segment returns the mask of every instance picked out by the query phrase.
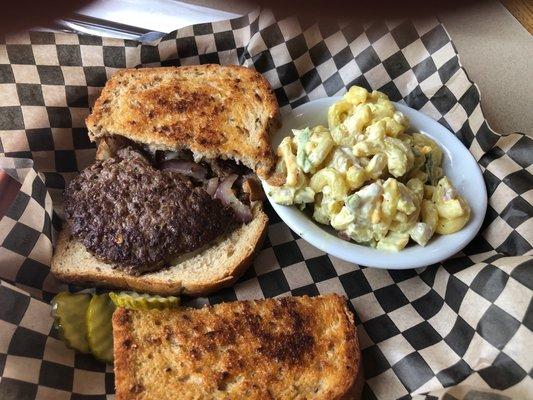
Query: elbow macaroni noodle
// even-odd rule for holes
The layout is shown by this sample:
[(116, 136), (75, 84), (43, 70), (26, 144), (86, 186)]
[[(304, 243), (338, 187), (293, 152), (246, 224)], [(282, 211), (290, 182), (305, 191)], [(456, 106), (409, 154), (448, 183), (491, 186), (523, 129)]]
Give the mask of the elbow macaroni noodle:
[(424, 247), (434, 234), (450, 234), (462, 229), (470, 218), (470, 207), (458, 193), (441, 169), (443, 152), (435, 142), (421, 133), (406, 134), (409, 123), (402, 113), (396, 111), (386, 95), (377, 91), (370, 93), (362, 87), (353, 86), (341, 99), (328, 109), (328, 127), (320, 126), (293, 131), (295, 137), (285, 137), (278, 148), (277, 173), (285, 177), (285, 183), (281, 186), (269, 186), (269, 195), (278, 204), (306, 206), (313, 203), (313, 217), (318, 223), (330, 225), (344, 237), (348, 237), (357, 242), (381, 249), (399, 251), (407, 245), (410, 239)]

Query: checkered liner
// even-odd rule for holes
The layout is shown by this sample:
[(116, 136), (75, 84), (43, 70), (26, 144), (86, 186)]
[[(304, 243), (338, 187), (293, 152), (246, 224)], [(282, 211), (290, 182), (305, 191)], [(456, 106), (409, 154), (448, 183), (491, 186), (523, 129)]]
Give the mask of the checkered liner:
[(106, 80), (118, 69), (125, 67), (210, 63), (239, 64), (257, 69), (271, 82), (281, 108), (286, 110), (316, 98), (341, 94), (353, 84), (386, 92), (392, 100), (401, 101), (433, 117), (456, 134), (478, 160), (489, 192), (489, 207), (482, 231), (463, 252), (443, 263), (416, 270), (388, 271), (366, 268), (338, 260), (310, 246), (289, 229), (269, 207), (269, 235), (254, 264), (234, 287), (193, 303), (201, 304), (240, 299), (335, 292), (346, 295), (356, 312), (366, 378), (364, 398), (395, 398), (415, 396), (438, 398), (483, 398), (479, 391), (492, 392), (490, 399), (524, 398), (533, 393), (532, 358), (528, 347), (533, 343), (532, 188), (531, 170), (533, 145), (523, 134), (498, 135), (484, 121), (477, 87), (468, 79), (444, 27), (436, 20), (368, 25), (318, 25), (292, 19), (278, 19), (268, 11), (258, 11), (238, 19), (188, 27), (169, 34), (154, 44), (69, 34), (31, 33), (6, 38), (0, 45), (0, 151), (5, 157), (0, 164), (23, 182), (22, 191), (0, 225), (0, 350), (0, 399), (103, 399), (113, 397), (113, 371), (88, 356), (75, 354), (60, 342), (49, 318), (49, 299), (59, 290), (80, 290), (57, 282), (49, 272), (53, 236), (60, 212), (58, 194), (71, 177), (94, 160), (94, 146), (88, 140), (83, 120)]

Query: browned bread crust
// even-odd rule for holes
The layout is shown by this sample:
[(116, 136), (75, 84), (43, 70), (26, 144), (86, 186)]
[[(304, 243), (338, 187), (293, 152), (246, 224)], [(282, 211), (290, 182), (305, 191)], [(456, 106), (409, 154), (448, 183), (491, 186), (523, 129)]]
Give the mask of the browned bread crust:
[(270, 145), (270, 134), (277, 122), (278, 105), (268, 82), (262, 75), (246, 67), (208, 64), (195, 66), (124, 69), (117, 72), (107, 82), (91, 113), (86, 120), (91, 140), (113, 135), (119, 135), (150, 146), (154, 149), (172, 150), (189, 149), (198, 157), (213, 158), (220, 157), (238, 160), (253, 170), (263, 179), (269, 176), (275, 164), (275, 156)]
[(113, 316), (116, 400), (169, 399), (298, 399), (335, 400), (359, 398), (361, 389), (360, 352), (352, 313), (348, 309), (344, 298), (336, 294), (316, 297), (294, 297), (225, 303), (200, 309), (184, 308), (180, 309), (140, 311), (118, 309)]

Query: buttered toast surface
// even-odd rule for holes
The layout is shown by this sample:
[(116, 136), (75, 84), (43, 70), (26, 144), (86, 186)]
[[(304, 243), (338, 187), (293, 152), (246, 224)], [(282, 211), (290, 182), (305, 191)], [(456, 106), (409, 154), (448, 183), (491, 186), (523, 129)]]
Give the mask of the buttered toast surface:
[(190, 150), (197, 156), (212, 159), (221, 155), (239, 161), (253, 170), (262, 178), (268, 177), (274, 166), (275, 156), (270, 146), (270, 134), (277, 125), (278, 104), (267, 80), (257, 72), (246, 67), (207, 64), (191, 66), (130, 69), (120, 70), (108, 81), (86, 121), (91, 141), (102, 137), (118, 135), (160, 150)]
[(353, 317), (342, 296), (329, 295), (314, 297), (297, 297), (225, 303), (199, 309), (184, 309), (142, 311), (118, 309), (113, 316), (115, 356), (116, 400), (137, 399), (175, 399), (178, 392), (180, 399), (349, 399), (357, 398), (360, 356)]

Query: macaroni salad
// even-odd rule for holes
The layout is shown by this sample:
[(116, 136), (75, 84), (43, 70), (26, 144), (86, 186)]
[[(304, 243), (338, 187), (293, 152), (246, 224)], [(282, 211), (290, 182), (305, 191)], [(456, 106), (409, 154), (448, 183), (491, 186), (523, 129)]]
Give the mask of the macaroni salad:
[(277, 150), (279, 158), (275, 173), (283, 178), (284, 182), (281, 186), (269, 185), (269, 196), (277, 203), (287, 205), (299, 205), (302, 209), (312, 205), (313, 218), (319, 223), (332, 226), (342, 238), (382, 249), (399, 251), (407, 245), (410, 239), (424, 247), (435, 233), (450, 234), (462, 229), (470, 218), (470, 207), (444, 175), (441, 167), (443, 152), (433, 140), (421, 133), (406, 133), (409, 123), (406, 117), (395, 109), (393, 104), (384, 93), (376, 91), (370, 93), (362, 87), (353, 86), (340, 100), (328, 109), (328, 127), (320, 126), (293, 131), (294, 136), (284, 138)]

